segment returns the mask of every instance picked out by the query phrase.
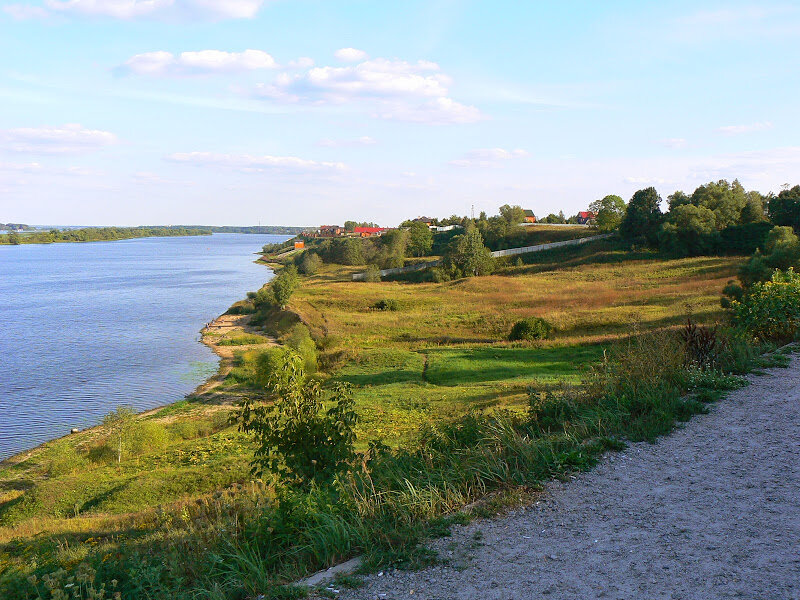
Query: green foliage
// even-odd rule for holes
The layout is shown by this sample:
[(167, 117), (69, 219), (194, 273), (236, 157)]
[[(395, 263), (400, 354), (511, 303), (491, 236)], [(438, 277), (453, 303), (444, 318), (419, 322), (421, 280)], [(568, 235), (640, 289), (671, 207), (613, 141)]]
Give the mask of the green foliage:
[[(698, 187), (691, 196), (690, 201), (692, 205), (712, 211), (715, 216), (714, 223), (718, 230), (745, 222), (751, 222), (748, 220), (742, 221), (742, 212), (747, 208), (746, 219), (753, 219), (758, 210), (753, 207), (754, 197), (748, 195), (737, 179), (732, 184), (725, 180), (718, 180)], [(763, 217), (763, 206), (760, 211)]]
[(299, 268), (300, 272), (306, 275), (312, 275), (318, 272), (323, 264), (323, 260), (316, 252), (306, 251), (303, 255)]
[(344, 221), (344, 230), (351, 232), (357, 227), (380, 227), (376, 223), (368, 222), (361, 222), (349, 220)]
[(375, 265), (368, 265), (364, 273), (363, 281), (373, 283), (377, 283), (381, 281), (381, 273), (379, 268)]
[(784, 270), (794, 267), (800, 268), (800, 240), (789, 226), (777, 226), (770, 231), (766, 238), (763, 251), (757, 250), (741, 268), (738, 276), (746, 289), (755, 283), (769, 280), (775, 269)]
[(788, 226), (794, 228), (795, 232), (800, 232), (800, 185), (796, 185), (789, 189), (782, 190), (778, 195), (769, 199), (768, 206), (768, 211), (770, 218), (774, 224), (781, 226)]
[(505, 204), (499, 208), (500, 216), (510, 225), (516, 225), (525, 221), (525, 210), (521, 207), (517, 205), (512, 206)]
[(317, 352), (316, 345), (310, 334), (308, 327), (301, 323), (297, 323), (292, 328), (284, 340), (285, 344), (300, 355), (302, 359), (305, 372), (309, 374), (316, 372), (317, 368)]
[(247, 399), (242, 402), (236, 414), (240, 430), (253, 436), (256, 446), (252, 464), (253, 472), (259, 475), (266, 471), (279, 475), (285, 481), (305, 488), (313, 483), (323, 484), (330, 483), (337, 474), (347, 470), (354, 455), (356, 415), (350, 387), (345, 384), (335, 384), (330, 400), (334, 405), (326, 411), (322, 390), (318, 382), (308, 378), (299, 355), (289, 350), (279, 357), (280, 361), (268, 380), (267, 387), (276, 397), (274, 405), (257, 404)]
[(136, 412), (132, 407), (126, 406), (118, 406), (114, 411), (106, 415), (103, 420), (103, 424), (109, 432), (110, 445), (114, 450), (116, 454), (118, 464), (122, 462), (123, 454), (130, 451), (130, 446), (132, 441), (131, 436), (135, 423), (135, 418)]
[(644, 245), (655, 246), (657, 242), (658, 234), (663, 218), (660, 206), (661, 198), (653, 187), (636, 191), (627, 206), (626, 212), (619, 229), (621, 238), (629, 243)]
[(409, 233), (408, 250), (412, 255), (420, 257), (429, 254), (433, 245), (433, 234), (429, 227), (424, 223), (420, 222), (412, 222), (409, 227)]
[(239, 333), (218, 339), (215, 343), (219, 346), (237, 346), (263, 344), (268, 343), (269, 339), (261, 335), (245, 333)]
[(618, 229), (625, 215), (626, 209), (626, 205), (624, 201), (620, 196), (614, 195), (608, 195), (603, 198), (592, 202), (589, 206), (589, 210), (596, 213), (596, 226), (599, 231), (604, 233), (611, 232)]
[(131, 428), (130, 437), (129, 450), (132, 455), (139, 456), (149, 453), (159, 452), (164, 450), (167, 446), (169, 442), (169, 434), (166, 428), (159, 423), (147, 420), (137, 420)]
[(234, 303), (226, 312), (226, 314), (234, 315), (238, 315), (251, 314), (256, 310), (252, 300), (242, 300)]
[(548, 339), (552, 334), (553, 329), (551, 324), (542, 318), (536, 317), (531, 317), (519, 321), (514, 324), (509, 335), (509, 340), (514, 341), (524, 340), (531, 341)]
[(454, 237), (443, 258), (442, 270), (451, 278), (455, 278), (486, 275), (491, 274), (494, 268), (494, 260), (489, 249), (484, 246), (481, 234), (476, 226), (469, 224), (464, 234)]
[(71, 474), (87, 466), (89, 462), (84, 454), (71, 445), (64, 445), (54, 449), (51, 455), (47, 469), (49, 477), (58, 477)]
[(400, 302), (395, 299), (382, 299), (372, 305), (372, 308), (383, 311), (398, 311), (400, 308)]
[(758, 282), (751, 287), (741, 301), (734, 301), (731, 306), (734, 322), (750, 332), (759, 339), (780, 342), (785, 342), (794, 339), (800, 331), (800, 275), (791, 268), (786, 271), (775, 270), (769, 282)]
[(670, 211), (659, 235), (659, 244), (661, 249), (677, 256), (694, 256), (706, 254), (713, 250), (716, 245), (716, 217), (714, 212), (707, 208), (690, 204), (682, 204), (670, 210)]
[(270, 282), (270, 287), (275, 303), (283, 309), (287, 306), (292, 295), (299, 285), (300, 281), (296, 267), (293, 265), (289, 265), (281, 270), (275, 278)]

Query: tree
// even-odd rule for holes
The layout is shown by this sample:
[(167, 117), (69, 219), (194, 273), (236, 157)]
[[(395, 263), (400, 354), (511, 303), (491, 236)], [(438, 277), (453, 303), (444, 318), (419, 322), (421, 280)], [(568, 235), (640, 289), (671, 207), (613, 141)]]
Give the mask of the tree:
[(282, 476), (286, 482), (307, 488), (313, 483), (329, 484), (337, 474), (347, 470), (355, 454), (355, 428), (357, 416), (350, 386), (346, 384), (336, 384), (328, 401), (332, 406), (326, 410), (326, 402), (319, 382), (308, 378), (299, 355), (287, 348), (273, 353), (274, 367), (265, 387), (277, 398), (272, 404), (257, 404), (248, 399), (243, 400), (235, 414), (240, 431), (253, 435), (256, 447), (251, 465), (254, 474), (260, 476), (266, 471)]
[(714, 212), (708, 208), (695, 206), (691, 204), (682, 204), (671, 210), (659, 236), (660, 248), (668, 252), (683, 256), (695, 256), (713, 250), (718, 234), (716, 226), (716, 217)]
[(788, 189), (783, 190), (776, 196), (769, 199), (768, 206), (768, 211), (770, 219), (775, 225), (788, 226), (793, 227), (795, 231), (800, 232), (800, 184)]
[(118, 464), (120, 464), (124, 453), (128, 451), (135, 422), (136, 411), (129, 406), (118, 406), (114, 411), (106, 415), (103, 420), (103, 424), (109, 431), (117, 457)]
[(412, 222), (409, 228), (409, 233), (410, 237), (408, 243), (408, 251), (414, 255), (421, 256), (428, 254), (431, 250), (433, 245), (433, 234), (431, 230), (425, 223), (419, 222)]
[(515, 225), (524, 222), (525, 218), (525, 213), (524, 209), (517, 205), (512, 206), (505, 204), (499, 208), (500, 215), (504, 218), (509, 225)]
[(468, 225), (464, 234), (454, 237), (443, 259), (444, 265), (450, 276), (454, 278), (484, 275), (490, 274), (494, 267), (494, 261), (490, 251), (484, 244), (481, 234), (477, 227), (473, 225)]
[(313, 275), (323, 266), (323, 259), (316, 253), (307, 251), (303, 253), (303, 257), (300, 263), (300, 271), (307, 275)]
[(661, 198), (655, 188), (650, 187), (635, 192), (628, 205), (619, 229), (621, 237), (630, 243), (646, 244), (655, 247), (663, 216), (660, 207)]
[(287, 306), (290, 298), (299, 284), (299, 278), (297, 270), (294, 265), (289, 265), (280, 271), (271, 284), (271, 288), (275, 303), (283, 309)]
[(741, 224), (758, 223), (766, 221), (765, 201), (763, 196), (758, 191), (749, 191), (747, 195), (746, 203), (741, 212), (740, 221)]
[(599, 231), (604, 232), (610, 232), (617, 229), (625, 216), (626, 205), (624, 201), (620, 196), (614, 195), (608, 195), (603, 198), (592, 202), (589, 206), (589, 210), (596, 213), (596, 225)]
[(721, 230), (727, 227), (741, 223), (742, 212), (748, 204), (749, 199), (747, 194), (737, 179), (732, 184), (725, 180), (720, 180), (700, 186), (692, 193), (691, 201), (695, 206), (708, 208), (714, 212), (717, 230)]
[(800, 240), (791, 227), (778, 226), (773, 228), (767, 236), (763, 250), (757, 250), (740, 269), (739, 278), (745, 288), (749, 287), (758, 282), (767, 281), (775, 269), (784, 270), (794, 267), (800, 269)]
[(21, 242), (20, 237), (18, 233), (14, 231), (11, 231), (7, 236), (7, 237), (9, 244), (14, 245), (19, 245)]

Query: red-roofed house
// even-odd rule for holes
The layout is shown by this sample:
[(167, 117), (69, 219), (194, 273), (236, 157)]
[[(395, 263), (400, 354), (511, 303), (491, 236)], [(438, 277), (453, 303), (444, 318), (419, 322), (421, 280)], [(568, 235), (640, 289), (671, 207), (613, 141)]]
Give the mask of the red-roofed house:
[(596, 219), (596, 213), (589, 211), (582, 211), (577, 214), (579, 224), (587, 224)]
[(362, 237), (381, 236), (388, 228), (381, 227), (355, 227), (353, 231)]

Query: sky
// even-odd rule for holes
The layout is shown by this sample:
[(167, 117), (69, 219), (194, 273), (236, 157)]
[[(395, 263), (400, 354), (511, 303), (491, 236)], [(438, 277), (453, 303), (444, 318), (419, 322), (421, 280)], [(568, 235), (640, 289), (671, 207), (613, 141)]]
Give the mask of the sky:
[(542, 216), (561, 210), (570, 216), (608, 193), (629, 199), (635, 190), (653, 185), (664, 196), (714, 180), (738, 178), (746, 188), (766, 193), (800, 181), (800, 2), (613, 1), (419, 0), (0, 0), (0, 222), (63, 225), (225, 224), (321, 225), (353, 220), (393, 225), (412, 217), (496, 213), (501, 204), (518, 204)]

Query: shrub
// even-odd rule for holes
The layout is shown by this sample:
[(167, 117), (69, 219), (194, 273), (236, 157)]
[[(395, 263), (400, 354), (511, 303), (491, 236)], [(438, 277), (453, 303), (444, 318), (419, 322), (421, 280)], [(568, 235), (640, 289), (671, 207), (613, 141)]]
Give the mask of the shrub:
[(159, 423), (148, 420), (142, 420), (135, 423), (131, 429), (129, 447), (130, 453), (137, 456), (162, 451), (166, 448), (169, 442), (169, 434), (165, 427)]
[(317, 253), (308, 251), (303, 254), (303, 257), (300, 263), (300, 272), (307, 275), (313, 275), (323, 266), (323, 260)]
[(786, 271), (775, 270), (770, 281), (753, 285), (741, 301), (732, 303), (733, 321), (750, 332), (759, 339), (780, 342), (789, 341), (795, 338), (800, 330), (800, 276), (791, 268)]
[(366, 269), (364, 273), (364, 277), (363, 281), (368, 282), (381, 282), (381, 276), (380, 269), (375, 265), (369, 265)]
[(243, 333), (235, 334), (230, 337), (224, 337), (217, 340), (217, 345), (222, 346), (234, 346), (251, 345), (267, 343), (269, 340), (263, 336), (255, 334)]
[(680, 336), (684, 343), (687, 364), (699, 367), (703, 369), (714, 366), (718, 349), (717, 330), (699, 326), (689, 318), (686, 325), (680, 332)]
[(52, 457), (47, 470), (49, 476), (56, 477), (70, 474), (85, 467), (88, 463), (87, 458), (75, 448), (71, 446), (57, 447), (52, 450)]
[(329, 484), (337, 474), (347, 470), (354, 456), (356, 415), (350, 387), (345, 384), (336, 384), (330, 399), (333, 406), (326, 411), (322, 390), (318, 382), (307, 378), (302, 357), (296, 353), (288, 351), (282, 354), (268, 382), (268, 388), (277, 398), (273, 405), (255, 404), (246, 398), (235, 415), (241, 431), (252, 434), (257, 445), (252, 463), (253, 472), (259, 475), (266, 471), (282, 476), (285, 481), (304, 487), (310, 486), (312, 482)]
[(304, 369), (306, 373), (314, 373), (317, 369), (317, 352), (316, 345), (311, 336), (309, 329), (301, 323), (299, 323), (293, 326), (285, 340), (288, 347), (295, 351), (302, 357)]
[(553, 328), (546, 320), (536, 317), (532, 317), (516, 322), (513, 326), (509, 335), (509, 341), (518, 341), (523, 340), (530, 341), (548, 339), (552, 334)]
[[(242, 300), (234, 303), (228, 310), (225, 314), (236, 315), (251, 314), (255, 312), (255, 307), (252, 301), (248, 300)], [(254, 298), (256, 293), (248, 292), (248, 298), (251, 293)]]
[(372, 308), (383, 311), (398, 311), (400, 308), (400, 304), (398, 300), (394, 299), (382, 299), (372, 305)]

